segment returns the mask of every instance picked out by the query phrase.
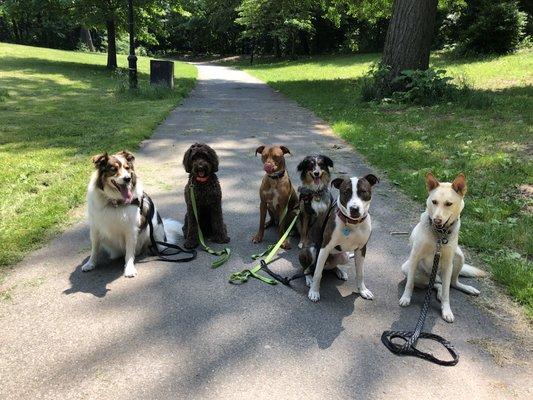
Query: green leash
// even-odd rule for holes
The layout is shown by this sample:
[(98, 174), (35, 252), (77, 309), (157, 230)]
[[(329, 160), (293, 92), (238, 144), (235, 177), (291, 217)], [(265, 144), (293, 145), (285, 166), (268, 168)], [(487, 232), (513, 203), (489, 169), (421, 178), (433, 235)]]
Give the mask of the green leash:
[[(229, 282), (235, 284), (241, 284), (247, 282), (250, 276), (255, 278), (265, 283), (272, 285), (276, 285), (277, 281), (273, 279), (263, 276), (258, 273), (261, 269), (261, 264), (259, 264), (250, 269), (246, 269), (240, 272), (235, 272), (230, 275)], [(294, 218), (289, 226), (282, 236), (276, 244), (272, 246), (260, 255), (253, 255), (256, 256), (261, 257), (269, 251), (269, 252), (264, 261), (266, 264), (270, 263), (272, 259), (276, 254), (281, 246), (287, 238), (294, 226), (299, 216), (300, 210), (298, 210)]]
[(231, 254), (231, 250), (228, 246), (222, 250), (216, 251), (212, 249), (206, 245), (202, 231), (200, 226), (197, 208), (194, 190), (194, 185), (190, 185), (190, 196), (194, 214), (198, 229), (198, 238), (203, 249), (208, 253), (220, 257), (212, 263), (211, 267), (214, 269), (219, 267), (229, 260)]
[[(252, 260), (256, 260), (260, 258), (265, 256), (267, 254), (274, 248), (276, 244), (271, 244), (261, 253), (259, 253), (251, 255)], [(289, 205), (292, 194), (291, 190), (287, 203), (282, 212), (278, 225), (282, 224), (288, 212)], [(292, 189), (292, 184), (291, 182), (291, 189)]]

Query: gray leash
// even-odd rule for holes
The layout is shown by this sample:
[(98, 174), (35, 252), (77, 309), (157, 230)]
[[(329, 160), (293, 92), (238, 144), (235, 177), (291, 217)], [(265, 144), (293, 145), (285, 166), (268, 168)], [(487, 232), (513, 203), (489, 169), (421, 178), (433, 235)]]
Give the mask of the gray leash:
[[(436, 243), (436, 250), (433, 262), (433, 265), (421, 312), (415, 327), (414, 331), (383, 331), (381, 338), (382, 343), (393, 353), (402, 356), (415, 356), (443, 366), (453, 366), (457, 364), (459, 360), (459, 355), (453, 346), (449, 341), (438, 335), (422, 331), (431, 300), (431, 294), (435, 283), (441, 252), (441, 246), (448, 243), (447, 235), (450, 231), (446, 230), (435, 230), (439, 236)], [(429, 353), (423, 352), (419, 350), (415, 347), (419, 338), (433, 340), (443, 345), (452, 357), (452, 360), (441, 360)], [(405, 343), (394, 343), (393, 339), (401, 339)]]

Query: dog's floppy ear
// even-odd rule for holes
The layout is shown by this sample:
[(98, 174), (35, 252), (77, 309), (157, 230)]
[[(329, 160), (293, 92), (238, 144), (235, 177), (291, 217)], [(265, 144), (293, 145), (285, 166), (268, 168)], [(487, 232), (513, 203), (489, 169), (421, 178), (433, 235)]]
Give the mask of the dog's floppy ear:
[(425, 179), (426, 181), (426, 185), (428, 192), (430, 192), (436, 188), (439, 184), (438, 180), (435, 178), (431, 172), (428, 172)]
[(107, 152), (102, 153), (104, 154), (99, 154), (92, 157), (92, 161), (95, 165), (96, 168), (99, 169), (106, 165), (108, 161), (109, 157)]
[(185, 153), (183, 159), (183, 165), (187, 173), (191, 173), (192, 169), (191, 161), (192, 149), (192, 145)]
[(301, 172), (307, 170), (308, 168), (309, 161), (308, 157), (306, 157), (298, 164), (297, 169), (297, 171)]
[(333, 168), (334, 164), (332, 160), (332, 159), (327, 156), (322, 156), (324, 161), (325, 165), (330, 168)]
[(379, 182), (379, 178), (372, 174), (368, 174), (364, 176), (363, 179), (367, 180), (370, 184), (372, 186), (373, 186)]
[(128, 163), (132, 163), (135, 159), (134, 155), (131, 153), (125, 150), (123, 150), (116, 154), (118, 154), (122, 156), (126, 159)]
[(258, 153), (261, 154), (262, 154), (263, 150), (264, 152), (265, 146), (263, 145), (259, 146), (255, 151), (255, 157)]
[(214, 149), (207, 145), (205, 145), (206, 153), (209, 162), (211, 163), (213, 170), (212, 172), (214, 173), (218, 171), (219, 164), (219, 160), (217, 155)]
[(344, 180), (343, 178), (334, 178), (336, 179), (332, 180), (331, 185), (339, 190), (341, 185)]
[(291, 154), (290, 150), (285, 146), (279, 146), (280, 148), (283, 152), (283, 154)]
[(462, 173), (460, 173), (454, 180), (452, 183), (452, 187), (454, 191), (455, 191), (460, 195), (464, 197), (466, 193), (467, 189), (466, 176)]

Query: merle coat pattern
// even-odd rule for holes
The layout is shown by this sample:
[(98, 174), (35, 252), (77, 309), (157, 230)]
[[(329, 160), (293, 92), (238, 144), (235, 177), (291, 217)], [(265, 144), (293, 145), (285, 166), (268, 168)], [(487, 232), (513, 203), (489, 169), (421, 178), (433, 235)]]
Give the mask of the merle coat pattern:
[(190, 196), (190, 189), (192, 185), (194, 190), (200, 225), (205, 238), (217, 243), (228, 243), (230, 239), (227, 234), (227, 230), (223, 220), (222, 207), (222, 194), (221, 187), (216, 174), (219, 164), (218, 157), (215, 151), (209, 145), (202, 143), (194, 143), (186, 152), (183, 159), (183, 164), (187, 173), (189, 173), (189, 179), (185, 187), (185, 199), (187, 207), (183, 230), (185, 241), (184, 246), (189, 249), (197, 247), (199, 243), (198, 238), (198, 227), (195, 219)]

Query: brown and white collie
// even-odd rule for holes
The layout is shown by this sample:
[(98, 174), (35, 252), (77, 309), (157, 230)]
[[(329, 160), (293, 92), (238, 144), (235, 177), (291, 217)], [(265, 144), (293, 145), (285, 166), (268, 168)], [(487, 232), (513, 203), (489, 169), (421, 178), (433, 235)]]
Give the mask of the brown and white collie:
[(95, 268), (101, 250), (106, 251), (111, 259), (125, 257), (124, 277), (134, 277), (137, 273), (134, 263), (135, 256), (145, 252), (151, 243), (150, 236), (150, 226), (147, 219), (151, 205), (154, 206), (152, 220), (154, 239), (158, 241), (175, 243), (183, 225), (177, 221), (168, 219), (162, 220), (151, 200), (143, 191), (143, 187), (134, 169), (134, 156), (125, 150), (112, 155), (102, 154), (94, 156), (92, 160), (96, 168), (89, 183), (87, 196), (88, 208), (88, 217), (92, 247), (90, 259), (82, 266), (82, 271), (89, 271)]

